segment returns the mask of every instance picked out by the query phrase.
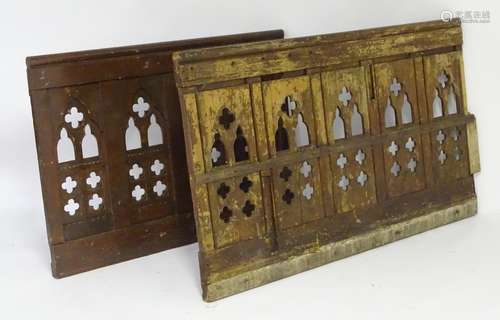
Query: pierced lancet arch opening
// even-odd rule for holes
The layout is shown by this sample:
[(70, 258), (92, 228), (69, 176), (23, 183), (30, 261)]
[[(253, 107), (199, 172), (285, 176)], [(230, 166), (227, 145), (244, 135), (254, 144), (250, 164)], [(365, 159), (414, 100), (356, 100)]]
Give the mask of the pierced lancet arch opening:
[(332, 131), (334, 139), (334, 140), (345, 139), (345, 128), (344, 121), (341, 115), (340, 107), (336, 107), (335, 113), (335, 117), (332, 126)]
[(365, 134), (364, 133), (362, 114), (358, 111), (358, 107), (356, 103), (353, 106), (353, 110), (351, 114), (351, 132), (352, 136), (356, 136)]
[(90, 112), (85, 104), (75, 97), (69, 97), (66, 111), (62, 117), (61, 124), (58, 131), (57, 154), (58, 163), (80, 160), (90, 158), (95, 158), (99, 156), (99, 147), (100, 131), (97, 125), (90, 117)]
[(401, 109), (402, 124), (409, 124), (413, 122), (412, 108), (411, 104), (408, 99), (408, 97), (406, 93), (404, 93), (403, 98), (402, 111)]
[(99, 149), (97, 139), (93, 132), (96, 130), (93, 130), (91, 126), (87, 123), (84, 127), (84, 135), (82, 139), (81, 145), (82, 151), (82, 157), (85, 158), (89, 158), (98, 157), (99, 155)]
[(443, 109), (441, 97), (439, 95), (439, 91), (436, 87), (434, 90), (434, 99), (432, 105), (433, 114), (433, 118), (438, 118), (443, 116)]
[(57, 154), (58, 162), (61, 163), (72, 161), (76, 160), (73, 140), (69, 137), (67, 129), (63, 127), (60, 131), (60, 137), (57, 143)]
[(308, 146), (310, 143), (309, 135), (309, 131), (308, 127), (303, 118), (303, 115), (300, 111), (297, 116), (297, 124), (294, 130), (295, 132), (295, 139), (296, 145), (297, 147), (301, 147)]
[(390, 98), (389, 99), (388, 97), (387, 102), (385, 109), (384, 116), (385, 128), (391, 128), (396, 127), (397, 122), (396, 121), (396, 113), (395, 109), (392, 104)]
[(456, 114), (458, 113), (457, 98), (455, 92), (454, 85), (450, 84), (449, 89), (447, 100), (447, 114), (450, 115)]
[(140, 89), (134, 96), (131, 104), (127, 126), (125, 130), (125, 146), (127, 151), (136, 150), (145, 147), (154, 147), (164, 144), (163, 127), (164, 120), (161, 113), (155, 106), (154, 102), (144, 90)]
[(282, 117), (279, 117), (278, 122), (278, 126), (275, 135), (275, 139), (276, 151), (282, 151), (287, 150), (289, 149), (289, 145), (288, 134), (286, 128), (284, 127), (284, 123)]
[(235, 161), (238, 162), (242, 161), (249, 160), (249, 155), (248, 144), (243, 132), (243, 129), (239, 125), (236, 131), (236, 137), (234, 143), (234, 151)]
[(154, 146), (163, 144), (163, 132), (161, 126), (158, 124), (157, 119), (155, 114), (153, 112), (150, 117), (150, 123), (147, 132), (148, 142), (148, 146)]

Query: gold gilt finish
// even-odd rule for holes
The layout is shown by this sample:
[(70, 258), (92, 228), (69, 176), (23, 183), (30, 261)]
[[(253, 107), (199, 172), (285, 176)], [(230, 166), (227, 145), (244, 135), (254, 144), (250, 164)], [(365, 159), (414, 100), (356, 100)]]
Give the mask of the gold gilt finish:
[(463, 34), (458, 20), (447, 23), (438, 21), (286, 40), (269, 41), (179, 52), (173, 56), (180, 98), (198, 237), (204, 299), (212, 301), (475, 214), (477, 205), (472, 174), (479, 172), (479, 162), (475, 118), (467, 112), (461, 47)]

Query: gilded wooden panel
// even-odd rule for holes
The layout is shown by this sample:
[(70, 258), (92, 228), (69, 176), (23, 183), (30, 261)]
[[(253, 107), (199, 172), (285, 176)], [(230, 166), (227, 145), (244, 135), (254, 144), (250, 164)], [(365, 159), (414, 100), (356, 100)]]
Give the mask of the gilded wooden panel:
[[(179, 92), (188, 107), (196, 100), (199, 119), (184, 112), (184, 124), (189, 144), (197, 151), (191, 165), (191, 187), (195, 190), (209, 188), (209, 206), (201, 193), (193, 201), (200, 204), (197, 215), (203, 218), (203, 226), (198, 228), (202, 243), (200, 258), (205, 299), (212, 300), (236, 293), (333, 260), (338, 256), (347, 256), (414, 232), (399, 230), (400, 226), (413, 225), (418, 232), (456, 220), (447, 212), (453, 207), (458, 218), (475, 214), (475, 197), (470, 158), (469, 138), (476, 122), (474, 117), (464, 111), (460, 58), (461, 30), (456, 20), (449, 24), (435, 22), (304, 38), (181, 52), (174, 55)], [(235, 142), (244, 131), (249, 153), (246, 161), (236, 161)], [(249, 195), (241, 191), (239, 186), (246, 176), (257, 184)], [(245, 215), (244, 207), (249, 199), (256, 207), (250, 217)], [(438, 105), (431, 100), (436, 94), (440, 100), (442, 114), (434, 118)], [(232, 121), (226, 127), (219, 121), (223, 117)], [(353, 239), (365, 244), (362, 248), (353, 245)], [(224, 149), (224, 162), (216, 161)], [(216, 246), (207, 246), (212, 238)], [(205, 165), (208, 169), (204, 171), (197, 170)], [(212, 223), (208, 224), (207, 209)]]

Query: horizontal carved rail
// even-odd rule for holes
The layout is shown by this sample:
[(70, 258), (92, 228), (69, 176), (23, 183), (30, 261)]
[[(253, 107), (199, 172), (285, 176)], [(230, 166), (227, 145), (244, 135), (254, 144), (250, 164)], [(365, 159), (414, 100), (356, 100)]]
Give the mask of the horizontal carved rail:
[(463, 116), (458, 116), (417, 126), (405, 128), (394, 132), (389, 132), (374, 136), (363, 136), (346, 141), (339, 141), (333, 145), (323, 145), (316, 147), (305, 148), (302, 152), (285, 154), (266, 160), (257, 163), (243, 164), (234, 167), (228, 168), (223, 167), (215, 169), (207, 173), (195, 176), (194, 184), (202, 184), (211, 183), (230, 178), (249, 174), (253, 172), (266, 170), (282, 166), (289, 163), (294, 163), (325, 156), (351, 149), (366, 147), (371, 147), (382, 144), (384, 142), (405, 135), (419, 135), (428, 133), (436, 130), (469, 124), (475, 122), (475, 116), (471, 114)]

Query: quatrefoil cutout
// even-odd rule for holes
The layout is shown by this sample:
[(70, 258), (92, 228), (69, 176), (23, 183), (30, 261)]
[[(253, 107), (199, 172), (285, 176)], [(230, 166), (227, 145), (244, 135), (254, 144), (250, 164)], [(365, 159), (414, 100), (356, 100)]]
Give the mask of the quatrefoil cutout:
[(415, 143), (413, 139), (411, 138), (413, 137), (409, 137), (405, 145), (405, 147), (409, 152), (413, 152), (415, 145)]
[(444, 165), (445, 161), (446, 161), (447, 157), (446, 153), (441, 149), (440, 148), (438, 155), (438, 159), (441, 165)]
[(397, 177), (398, 176), (401, 169), (401, 168), (397, 161), (394, 161), (392, 166), (390, 170), (390, 172), (391, 172), (393, 176)]
[(282, 197), (282, 200), (286, 203), (290, 205), (295, 195), (294, 194), (291, 190), (287, 188), (284, 193)]
[(243, 192), (248, 193), (253, 184), (253, 183), (248, 177), (244, 177), (241, 182), (239, 186), (239, 187)]
[(306, 178), (308, 178), (312, 170), (312, 168), (310, 164), (306, 161), (304, 161), (300, 169), (300, 173)]
[(151, 166), (151, 171), (155, 173), (155, 175), (159, 176), (164, 168), (165, 167), (164, 164), (157, 159), (156, 159)]
[(350, 183), (349, 179), (345, 176), (343, 175), (340, 180), (339, 179), (338, 185), (343, 191), (347, 191), (348, 187)]
[(242, 211), (244, 213), (246, 217), (250, 218), (255, 210), (255, 205), (253, 204), (248, 200), (245, 203), (244, 208), (243, 206)]
[(436, 136), (436, 142), (437, 140), (439, 144), (443, 144), (444, 140), (446, 139), (446, 135), (444, 134), (442, 130), (439, 130)]
[(396, 141), (392, 141), (387, 150), (389, 150), (387, 151), (393, 155), (391, 156), (396, 156), (396, 154), (399, 149), (398, 145), (394, 142)]
[(78, 111), (77, 107), (71, 107), (69, 111), (70, 112), (65, 115), (64, 119), (66, 123), (71, 123), (71, 127), (74, 129), (76, 129), (79, 125), (80, 122), (83, 121), (83, 113)]
[(365, 186), (366, 182), (368, 179), (368, 177), (364, 171), (361, 171), (358, 176), (356, 180), (357, 180), (357, 181), (361, 186)]
[(390, 90), (394, 96), (398, 96), (400, 91), (401, 91), (401, 85), (396, 78), (393, 78), (392, 82), (390, 86)]
[(284, 181), (288, 181), (292, 174), (291, 170), (287, 167), (285, 166), (280, 173), (280, 179), (281, 177)]
[(89, 176), (86, 180), (87, 185), (91, 186), (91, 188), (95, 189), (101, 180), (101, 178), (100, 176), (95, 173), (97, 172), (92, 171), (89, 175)]
[(134, 199), (138, 202), (140, 201), (145, 194), (146, 193), (144, 189), (140, 185), (136, 185), (133, 190), (131, 194)]
[(221, 221), (222, 219), (224, 223), (229, 223), (231, 218), (233, 215), (232, 210), (231, 210), (226, 206), (225, 206), (220, 213), (219, 217), (220, 217)]
[(136, 163), (134, 163), (132, 167), (129, 171), (129, 175), (135, 179), (133, 180), (138, 180), (140, 176), (141, 176), (143, 172), (143, 168), (141, 167)]
[(342, 169), (344, 169), (344, 168), (348, 161), (347, 160), (347, 159), (343, 153), (341, 153), (338, 158), (336, 162), (337, 166), (338, 166)]
[(149, 103), (145, 102), (145, 99), (142, 97), (138, 97), (137, 99), (137, 103), (133, 104), (132, 108), (133, 112), (137, 113), (140, 118), (143, 118), (148, 110), (150, 109), (150, 107)]
[(348, 89), (344, 86), (345, 87), (342, 87), (341, 91), (338, 97), (339, 101), (345, 106), (347, 106), (349, 102), (352, 98), (352, 96)]
[(92, 197), (88, 202), (89, 206), (93, 208), (93, 210), (97, 211), (99, 209), (103, 202), (103, 200), (98, 194), (94, 193), (92, 196)]
[(217, 194), (223, 199), (225, 199), (230, 191), (230, 187), (223, 182), (223, 183), (220, 184), (217, 190)]
[(357, 153), (355, 157), (356, 163), (357, 161), (359, 165), (362, 165), (366, 157), (365, 153), (360, 149), (357, 152)]
[(77, 182), (73, 180), (71, 176), (67, 176), (69, 177), (66, 177), (64, 182), (61, 184), (61, 188), (67, 192), (69, 194), (73, 192), (77, 185)]
[(445, 71), (444, 70), (438, 75), (437, 80), (439, 84), (440, 84), (442, 88), (445, 88), (447, 83), (449, 79)]
[(417, 164), (416, 160), (413, 158), (411, 158), (408, 163), (407, 166), (407, 167), (412, 173), (415, 172)]
[(232, 122), (233, 123), (235, 120), (235, 115), (226, 107), (225, 106), (222, 110), (222, 113), (220, 117), (219, 115), (219, 124), (223, 126), (225, 129), (229, 129)]
[(80, 207), (79, 203), (75, 202), (75, 200), (73, 199), (69, 199), (67, 203), (64, 207), (64, 211), (68, 213), (70, 216), (74, 216), (79, 208)]
[(311, 183), (307, 183), (304, 188), (302, 192), (302, 195), (308, 200), (310, 200), (312, 197), (314, 190), (314, 188), (309, 184)]
[(155, 192), (158, 197), (161, 197), (164, 193), (167, 188), (167, 187), (162, 181), (158, 180), (153, 187), (153, 192)]

